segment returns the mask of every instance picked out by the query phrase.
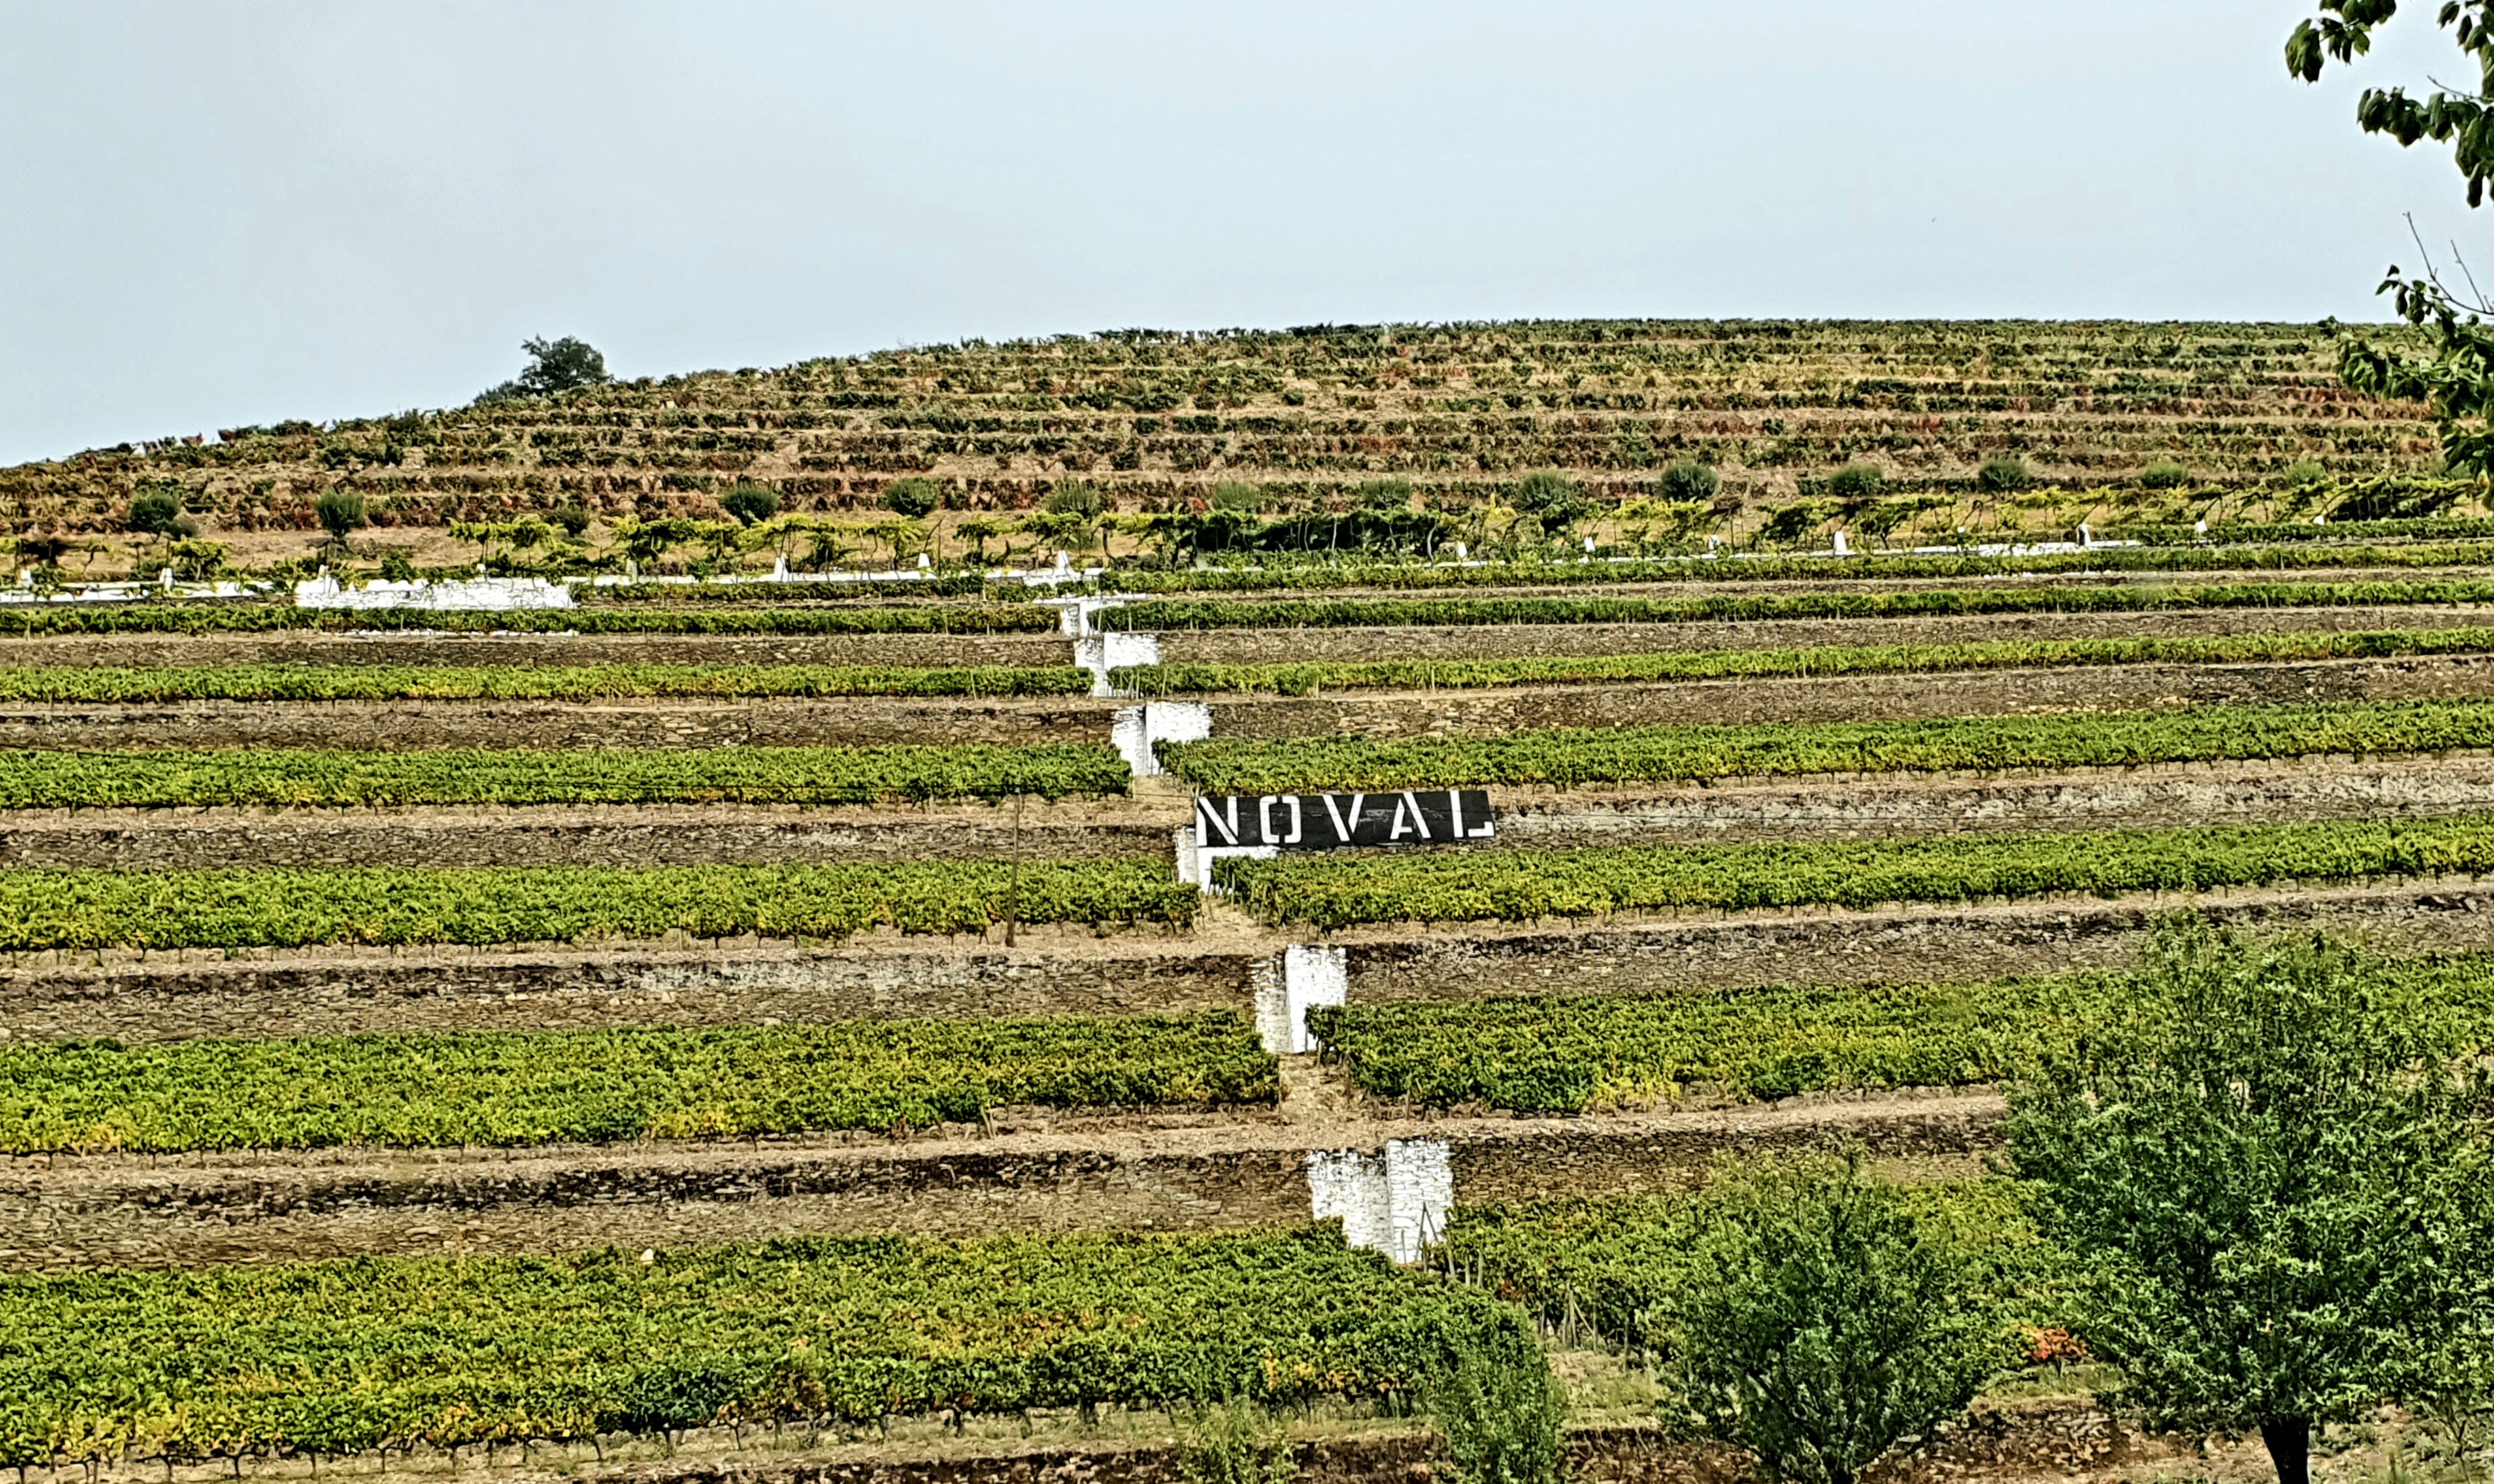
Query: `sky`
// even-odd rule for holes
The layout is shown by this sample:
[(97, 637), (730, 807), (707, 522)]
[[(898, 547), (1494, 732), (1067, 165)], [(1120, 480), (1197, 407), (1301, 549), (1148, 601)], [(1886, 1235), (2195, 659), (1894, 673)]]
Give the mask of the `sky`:
[(2282, 42), (2310, 5), (2291, 0), (1655, 0), (1587, 3), (797, 3), (787, 0), (0, 1), (0, 464), (247, 423), (456, 406), (521, 369), (524, 337), (580, 335), (623, 377), (746, 367), (919, 344), (1098, 330), (1585, 317), (2377, 319), (2383, 268), (2417, 263), (2408, 212), (2434, 249), (2494, 247), (2494, 216), (2469, 213), (2448, 154), (2359, 135), (2356, 91), (2462, 71), (2429, 6), (2412, 2), (2365, 62), (2308, 87), (2284, 74)]

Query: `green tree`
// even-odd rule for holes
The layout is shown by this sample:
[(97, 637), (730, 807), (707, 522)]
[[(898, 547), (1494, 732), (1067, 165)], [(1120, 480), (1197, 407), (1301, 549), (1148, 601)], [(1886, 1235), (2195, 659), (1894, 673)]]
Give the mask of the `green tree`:
[(1508, 501), (1516, 511), (1536, 519), (1546, 531), (1561, 532), (1592, 513), (1592, 505), (1577, 483), (1556, 470), (1541, 470), (1527, 475), (1510, 492)]
[(1753, 1454), (1769, 1478), (1793, 1484), (1849, 1484), (1902, 1439), (1962, 1411), (2005, 1358), (2001, 1329), (1976, 1293), (1969, 1262), (1941, 1230), (1919, 1220), (1904, 1190), (1868, 1170), (1859, 1153), (1775, 1163), (1723, 1172), (1687, 1287), (1671, 1307), (1678, 1378), (1702, 1429)]
[(142, 490), (132, 500), (125, 523), (126, 529), (133, 533), (166, 536), (173, 535), (183, 518), (182, 500), (177, 493), (163, 489)]
[(721, 500), (721, 507), (742, 526), (749, 527), (769, 520), (777, 513), (779, 506), (778, 495), (767, 486), (749, 481), (739, 481)]
[(358, 492), (341, 487), (324, 491), (316, 501), (316, 516), (330, 543), (345, 548), (351, 533), (369, 523), (366, 501)]
[[(2465, 271), (2466, 292), (2448, 287), (2418, 238), (2424, 270), (2418, 277), (2391, 265), (2378, 291), (2392, 295), (2399, 317), (2433, 331), (2432, 354), (2414, 357), (2354, 338), (2341, 343), (2339, 374), (2351, 387), (2370, 394), (2426, 400), (2436, 410), (2446, 465), (2456, 471), (2482, 476), (2494, 473), (2494, 329), (2481, 322), (2494, 309)], [(2482, 204), (2487, 181), (2494, 176), (2494, 0), (2447, 0), (2438, 13), (2439, 24), (2453, 33), (2462, 65), (2472, 70), (2479, 86), (2473, 91), (2448, 90), (2437, 83), (2428, 97), (2411, 98), (2404, 87), (2367, 88), (2358, 99), (2356, 121), (2364, 133), (2389, 136), (2405, 147), (2425, 139), (2451, 146), (2471, 208)], [(2369, 51), (2375, 30), (2397, 13), (2396, 0), (2322, 0), (2322, 14), (2300, 22), (2285, 45), (2289, 73), (2308, 82), (2319, 80), (2329, 58), (2347, 64)]]
[(607, 382), (609, 379), (602, 353), (577, 338), (568, 336), (550, 341), (540, 337), (524, 341), (522, 348), (532, 362), (516, 379), (488, 389), (477, 398), (479, 402), (502, 401), (549, 396)]
[(941, 492), (932, 480), (915, 477), (906, 477), (895, 481), (884, 490), (880, 502), (882, 507), (907, 520), (922, 520), (932, 514), (941, 504)]
[(1711, 467), (1693, 460), (1683, 460), (1674, 463), (1664, 471), (1659, 483), (1661, 497), (1668, 501), (1712, 501), (1719, 490), (1720, 482), (1718, 472)]
[(2323, 938), (2253, 943), (2191, 920), (2163, 924), (2147, 957), (2131, 1012), (2074, 1057), (2012, 1091), (2009, 1137), (2019, 1174), (2037, 1183), (2040, 1225), (2096, 1269), (2079, 1312), (2081, 1338), (2124, 1373), (2114, 1402), (2158, 1429), (2262, 1434), (2282, 1484), (2305, 1484), (2313, 1429), (2358, 1416), (2388, 1400), (2432, 1404), (2484, 1327), (2489, 1287), (2484, 1208), (2493, 1193), (2485, 1125), (2473, 1115), (2489, 1083), (2419, 1033), (2425, 1022), (2361, 973), (2350, 950)]
[(1997, 494), (2012, 493), (2025, 488), (2031, 481), (2030, 471), (2023, 461), (2011, 455), (1997, 455), (1986, 461), (1979, 470), (1976, 483), (1984, 492)]

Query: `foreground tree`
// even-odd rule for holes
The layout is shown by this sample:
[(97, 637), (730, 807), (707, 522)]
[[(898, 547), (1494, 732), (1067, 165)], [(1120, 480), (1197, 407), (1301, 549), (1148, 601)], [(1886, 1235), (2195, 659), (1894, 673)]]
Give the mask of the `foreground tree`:
[[(2412, 277), (2393, 264), (2379, 290), (2392, 295), (2400, 317), (2433, 332), (2434, 353), (2418, 358), (2351, 338), (2341, 348), (2340, 373), (2350, 387), (2372, 394), (2424, 400), (2436, 409), (2446, 465), (2456, 472), (2494, 475), (2494, 333), (2479, 321), (2494, 311), (2454, 251), (2453, 264), (2465, 288), (2446, 282), (2419, 239), (2424, 272)], [(2494, 170), (2494, 0), (2446, 0), (2437, 15), (2479, 82), (2474, 92), (2436, 87), (2426, 98), (2411, 98), (2403, 87), (2368, 88), (2359, 97), (2357, 121), (2364, 133), (2390, 136), (2405, 147), (2426, 139), (2451, 146), (2472, 208), (2481, 204)], [(2347, 64), (2369, 51), (2375, 30), (2396, 15), (2398, 0), (2322, 0), (2323, 14), (2300, 22), (2285, 46), (2288, 70), (2307, 82), (2318, 81), (2330, 58)]]
[(1770, 1165), (1721, 1177), (1716, 1210), (1686, 1290), (1671, 1307), (1677, 1365), (1685, 1396), (1701, 1429), (1754, 1454), (1767, 1477), (1791, 1484), (1849, 1484), (1901, 1440), (1962, 1411), (2006, 1357), (2000, 1331), (1975, 1294), (1968, 1265), (1947, 1237), (1918, 1219), (1901, 1189), (1870, 1172), (1858, 1155)]
[(2432, 1407), (2462, 1370), (2487, 1316), (2488, 1139), (2476, 1109), (2488, 1089), (2483, 1075), (2425, 1032), (2435, 1022), (2327, 939), (2253, 944), (2191, 920), (2162, 927), (2122, 1027), (2011, 1093), (2010, 1144), (2019, 1174), (2037, 1183), (2040, 1225), (2094, 1269), (2078, 1316), (2081, 1339), (2124, 1374), (2114, 1403), (2158, 1430), (2262, 1434), (2282, 1484), (2305, 1484), (2313, 1429), (2396, 1400)]

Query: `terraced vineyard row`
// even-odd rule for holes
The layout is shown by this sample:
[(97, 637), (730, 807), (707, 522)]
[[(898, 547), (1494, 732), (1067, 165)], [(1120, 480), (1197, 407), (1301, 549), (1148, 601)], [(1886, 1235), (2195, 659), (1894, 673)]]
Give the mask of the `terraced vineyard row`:
[(332, 945), (500, 944), (741, 937), (837, 941), (881, 925), (908, 933), (978, 933), (1003, 922), (1185, 924), (1197, 914), (1198, 893), (1171, 882), (1162, 860), (1111, 858), (1086, 861), (951, 862), (887, 865), (426, 868), (386, 866), (179, 871), (34, 870), (0, 873), (0, 950), (293, 948)]
[(2280, 707), (2240, 707), (1874, 722), (1572, 729), (1492, 737), (1221, 739), (1157, 744), (1156, 753), (1172, 773), (1214, 794), (1281, 794), (1537, 784), (1559, 785), (1702, 782), (1724, 778), (2025, 769), (2104, 768), (2345, 755), (2363, 757), (2424, 754), (2494, 746), (2494, 701), (2461, 700)]
[(2494, 817), (2111, 832), (2083, 831), (1916, 838), (1892, 841), (1437, 852), (1383, 858), (1221, 859), (1214, 876), (1267, 920), (1330, 930), (1374, 924), (1533, 920), (1627, 912), (1826, 906), (1868, 909), (1898, 902), (1956, 902), (2076, 893), (2199, 892), (2235, 887), (2483, 874), (2494, 869)]
[(61, 1150), (171, 1151), (316, 1148), (342, 1145), (453, 1146), (755, 1136), (976, 1123), (998, 1105), (1095, 1107), (1270, 1102), (1278, 1094), (1276, 1065), (1238, 1015), (1216, 1013), (1186, 1016), (853, 1022), (831, 1025), (499, 1034), (400, 1035), (314, 1040), (199, 1041), (136, 1046), (80, 1042), (0, 1045), (0, 1150), (15, 1154)]
[(36, 809), (116, 807), (497, 805), (736, 803), (817, 805), (899, 801), (1127, 794), (1133, 781), (1124, 759), (1105, 744), (1013, 746), (758, 747), (716, 750), (626, 750), (451, 749), (405, 752), (240, 748), (97, 752), (0, 751), (0, 808)]
[[(1762, 1100), (1823, 1092), (1974, 1086), (2029, 1075), (2139, 1012), (2138, 995), (2120, 975), (2080, 974), (2044, 978), (1849, 987), (1796, 985), (1656, 997), (1589, 994), (1456, 1001), (1408, 1001), (1313, 1008), (1308, 1023), (1363, 1093), (1442, 1106), (1477, 1104), (1529, 1112), (1574, 1112), (1604, 1105), (1665, 1103), (1692, 1095)], [(2375, 962), (2367, 971), (2424, 1041), (2460, 1052), (2494, 1042), (2494, 956), (2474, 954), (2434, 961)]]
[(1180, 1238), (1100, 1235), (954, 1242), (814, 1239), (669, 1251), (644, 1261), (618, 1251), (518, 1259), (368, 1260), (271, 1268), (0, 1278), (0, 1467), (133, 1458), (186, 1462), (267, 1456), (305, 1458), (421, 1445), (441, 1449), (785, 1422), (848, 1427), (942, 1410), (983, 1414), (1237, 1395), (1277, 1403), (1408, 1394), (1457, 1348), (1534, 1348), (1520, 1310), (1347, 1248), (1332, 1230)]
[[(1489, 688), (1542, 684), (1581, 685), (1701, 681), (1779, 676), (1831, 676), (2173, 663), (2220, 664), (2472, 654), (2494, 651), (2494, 628), (2458, 628), (2080, 640), (2032, 640), (1689, 651), (1476, 660), (1327, 661), (1263, 664), (1180, 663), (1123, 666), (1110, 670), (1111, 682), (1144, 695), (1234, 693), (1304, 696), (1326, 690)], [(6, 694), (7, 675), (0, 671), (0, 694)]]

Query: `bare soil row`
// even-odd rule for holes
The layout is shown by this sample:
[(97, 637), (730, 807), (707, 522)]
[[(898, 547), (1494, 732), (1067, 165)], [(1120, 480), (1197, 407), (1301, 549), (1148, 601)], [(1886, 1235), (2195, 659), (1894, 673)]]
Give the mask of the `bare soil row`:
[[(1254, 1007), (1253, 969), (1305, 937), (1266, 928), (1225, 907), (1184, 935), (1025, 931), (1013, 950), (993, 931), (983, 939), (913, 940), (883, 933), (830, 950), (782, 944), (407, 953), (380, 951), (214, 955), (47, 955), (0, 972), (0, 1035), (42, 1039), (115, 1037), (129, 1042), (475, 1029), (518, 1032), (605, 1026), (814, 1022), (853, 1018), (1136, 1014)], [(1327, 936), (1344, 949), (1353, 1002), (1591, 992), (1662, 994), (1783, 983), (1851, 984), (1985, 978), (2128, 965), (2160, 914), (2186, 908), (2260, 929), (2319, 928), (2360, 939), (2388, 954), (2494, 950), (2494, 881), (2457, 878), (2431, 882), (1972, 904), (1625, 919), (1602, 923), (1383, 924)]]

